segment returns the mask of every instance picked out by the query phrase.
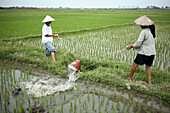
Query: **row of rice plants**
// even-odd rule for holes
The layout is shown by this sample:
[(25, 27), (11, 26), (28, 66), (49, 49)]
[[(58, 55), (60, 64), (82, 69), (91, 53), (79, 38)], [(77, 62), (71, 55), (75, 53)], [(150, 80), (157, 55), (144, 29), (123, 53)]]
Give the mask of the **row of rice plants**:
[[(40, 97), (35, 97), (27, 94), (23, 88), (21, 92), (18, 92), (18, 88), (20, 87), (20, 82), (30, 80), (31, 76), (29, 75), (30, 71), (30, 70), (26, 72), (25, 70), (21, 72), (17, 71), (19, 70), (14, 70), (9, 67), (9, 65), (5, 65), (5, 63), (1, 63), (0, 68), (0, 75), (1, 73), (0, 80), (1, 85), (0, 94), (0, 106), (1, 106), (0, 110), (3, 112), (11, 112), (18, 113), (22, 112), (23, 113), (27, 111), (32, 112), (42, 112), (44, 111), (56, 113), (54, 112), (98, 112), (102, 113), (107, 112), (114, 112), (112, 113), (121, 112), (142, 112), (143, 110), (147, 112), (161, 112), (159, 111), (164, 112), (164, 109), (161, 109), (162, 103), (160, 103), (160, 108), (156, 110), (154, 102), (155, 103), (154, 99), (152, 99), (150, 104), (145, 104), (140, 102), (133, 99), (131, 94), (130, 93), (128, 97), (123, 97), (121, 93), (115, 92), (118, 90), (116, 89), (110, 89), (108, 85), (104, 88), (100, 83), (99, 88), (96, 84), (90, 85), (92, 84), (88, 81), (77, 85), (77, 90), (70, 91), (66, 92), (61, 92), (61, 93), (48, 96), (39, 98)], [(37, 77), (37, 74), (33, 75)]]
[[(137, 52), (132, 50), (128, 51), (127, 52), (126, 47), (127, 45), (135, 43), (135, 42), (139, 36), (139, 34), (141, 30), (138, 26), (133, 26), (129, 27), (125, 27), (124, 29), (117, 29), (115, 30), (109, 29), (101, 31), (93, 32), (94, 31), (80, 35), (77, 35), (64, 37), (60, 40), (58, 41), (54, 40), (54, 46), (56, 49), (62, 49), (70, 51), (76, 55), (79, 56), (83, 56), (88, 58), (92, 58), (100, 60), (111, 60), (119, 62), (126, 62), (131, 64), (135, 58), (137, 53)], [(169, 55), (170, 53), (168, 47), (170, 46), (169, 43), (170, 33), (166, 30), (160, 32), (159, 30), (164, 28), (165, 26), (158, 25), (156, 26), (157, 32), (157, 41), (156, 46), (157, 54), (153, 63), (153, 67), (156, 68), (167, 70), (170, 63), (169, 59)], [(32, 40), (23, 44), (27, 44), (31, 46), (36, 46), (42, 48), (44, 48), (43, 43), (42, 45), (41, 40)]]

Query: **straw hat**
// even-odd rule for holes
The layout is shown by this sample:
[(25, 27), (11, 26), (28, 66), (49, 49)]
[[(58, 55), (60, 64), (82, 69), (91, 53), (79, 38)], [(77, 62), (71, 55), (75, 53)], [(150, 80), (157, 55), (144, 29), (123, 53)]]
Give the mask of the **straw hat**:
[(137, 25), (146, 26), (153, 25), (155, 23), (146, 16), (144, 15), (136, 19), (133, 23)]
[(48, 15), (47, 15), (43, 21), (41, 22), (46, 22), (55, 21), (55, 19), (54, 19)]

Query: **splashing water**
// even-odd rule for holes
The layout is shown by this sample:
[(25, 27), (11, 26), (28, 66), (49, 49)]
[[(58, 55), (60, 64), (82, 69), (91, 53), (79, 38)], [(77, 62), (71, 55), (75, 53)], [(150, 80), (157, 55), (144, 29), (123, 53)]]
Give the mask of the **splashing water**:
[(57, 79), (49, 77), (35, 77), (30, 81), (21, 83), (26, 89), (28, 94), (34, 95), (36, 97), (40, 97), (52, 94), (57, 93), (61, 91), (64, 91), (74, 88), (76, 84), (75, 82), (79, 77), (80, 72), (79, 71), (77, 72), (73, 70), (70, 68), (67, 69), (69, 70), (67, 75), (69, 79), (65, 79), (57, 78)]

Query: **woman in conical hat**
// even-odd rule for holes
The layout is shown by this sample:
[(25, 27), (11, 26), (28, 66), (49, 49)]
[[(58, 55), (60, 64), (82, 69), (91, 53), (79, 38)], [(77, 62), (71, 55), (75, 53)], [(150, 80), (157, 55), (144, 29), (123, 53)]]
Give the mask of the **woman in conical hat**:
[(54, 54), (56, 50), (55, 49), (52, 45), (53, 39), (53, 37), (57, 39), (57, 40), (61, 39), (58, 37), (58, 34), (52, 34), (52, 29), (50, 25), (52, 22), (53, 21), (55, 21), (55, 19), (54, 19), (48, 15), (47, 15), (42, 22), (44, 22), (45, 23), (42, 28), (42, 43), (44, 43), (46, 47), (45, 55), (48, 57), (50, 54), (52, 56), (53, 62), (55, 62), (55, 58)]
[(148, 84), (151, 85), (151, 70), (150, 68), (153, 62), (155, 54), (156, 54), (155, 45), (156, 41), (155, 34), (155, 29), (154, 22), (144, 15), (145, 16), (142, 16), (135, 20), (133, 23), (140, 26), (142, 29), (142, 30), (138, 39), (135, 44), (131, 45), (126, 47), (128, 51), (129, 50), (132, 48), (136, 49), (137, 51), (138, 49), (138, 55), (137, 53), (136, 59), (135, 59), (130, 72), (128, 80), (131, 81), (131, 79), (138, 65), (142, 65), (145, 64), (146, 66), (147, 75), (148, 79)]

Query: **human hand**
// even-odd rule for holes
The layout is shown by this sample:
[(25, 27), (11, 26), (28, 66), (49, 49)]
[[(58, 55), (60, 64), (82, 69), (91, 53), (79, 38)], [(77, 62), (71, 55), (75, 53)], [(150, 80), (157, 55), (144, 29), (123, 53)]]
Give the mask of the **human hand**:
[(58, 34), (55, 34), (52, 36), (57, 37), (58, 37)]
[(132, 45), (128, 46), (126, 46), (126, 49), (129, 50), (134, 46)]
[(60, 38), (58, 37), (55, 38), (58, 40), (60, 40)]

